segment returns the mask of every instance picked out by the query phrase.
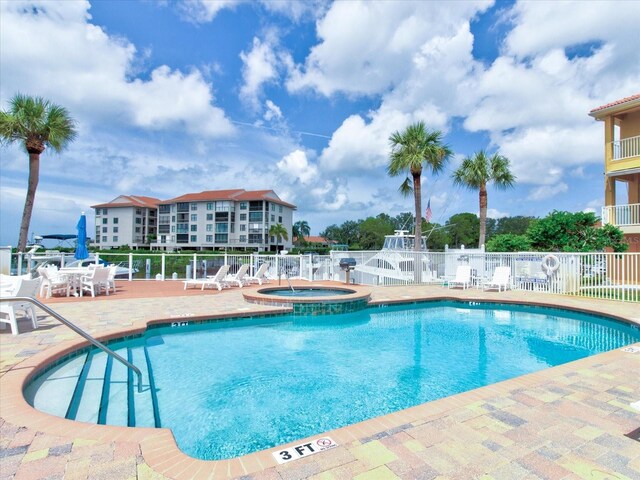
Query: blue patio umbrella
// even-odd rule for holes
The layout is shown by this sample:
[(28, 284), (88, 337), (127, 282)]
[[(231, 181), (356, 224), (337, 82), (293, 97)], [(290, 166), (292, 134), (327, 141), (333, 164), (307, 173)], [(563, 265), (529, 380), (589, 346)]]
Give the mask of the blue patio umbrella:
[(86, 259), (89, 255), (86, 245), (87, 238), (86, 225), (86, 217), (83, 211), (77, 224), (77, 243), (75, 252), (74, 257), (79, 260)]

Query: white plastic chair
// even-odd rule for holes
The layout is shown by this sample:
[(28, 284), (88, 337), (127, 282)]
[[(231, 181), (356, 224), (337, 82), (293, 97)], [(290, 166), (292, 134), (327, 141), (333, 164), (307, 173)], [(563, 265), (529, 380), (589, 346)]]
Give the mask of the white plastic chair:
[(37, 271), (41, 278), (40, 289), (39, 293), (40, 297), (50, 298), (55, 292), (65, 292), (67, 297), (69, 295), (71, 286), (69, 280), (66, 276), (59, 273), (57, 268), (45, 267), (39, 267)]
[(93, 297), (94, 297), (103, 290), (105, 291), (107, 296), (109, 295), (109, 269), (102, 267), (94, 268), (91, 273), (82, 277), (80, 287), (81, 289), (90, 291)]
[(266, 273), (270, 265), (270, 262), (264, 262), (259, 268), (254, 276), (246, 276), (245, 279), (247, 282), (247, 284), (257, 283), (257, 284), (261, 285), (264, 283), (270, 283), (266, 276)]
[(244, 285), (248, 285), (249, 281), (247, 279), (247, 273), (249, 268), (249, 264), (243, 264), (235, 275), (227, 275), (224, 279), (225, 282), (232, 283), (237, 283), (238, 286), (241, 287)]
[(223, 265), (214, 276), (203, 280), (201, 289), (204, 290), (208, 286), (215, 286), (219, 291), (230, 286), (229, 282), (226, 279), (230, 266), (231, 265)]
[(115, 277), (118, 266), (116, 265), (110, 265), (110, 266), (106, 268), (109, 270), (108, 279), (108, 288), (112, 289), (115, 294), (116, 291), (116, 286)]
[[(14, 302), (4, 302), (0, 303), (0, 323), (3, 329), (5, 323), (10, 324), (13, 336), (19, 333), (17, 324), (16, 313), (22, 311), (31, 321), (34, 329), (38, 328), (37, 317), (33, 303), (22, 301), (16, 301)], [(19, 284), (14, 294), (8, 297), (4, 296), (4, 298), (17, 297), (30, 297), (35, 298), (37, 292), (41, 282), (40, 277), (32, 280), (22, 279)]]
[(507, 266), (500, 266), (495, 269), (492, 280), (483, 285), (483, 290), (496, 289), (500, 292), (503, 288), (506, 291), (510, 284), (511, 267)]
[(457, 267), (456, 273), (456, 277), (452, 280), (448, 280), (448, 288), (458, 287), (462, 287), (464, 289), (471, 287), (471, 266), (462, 265)]

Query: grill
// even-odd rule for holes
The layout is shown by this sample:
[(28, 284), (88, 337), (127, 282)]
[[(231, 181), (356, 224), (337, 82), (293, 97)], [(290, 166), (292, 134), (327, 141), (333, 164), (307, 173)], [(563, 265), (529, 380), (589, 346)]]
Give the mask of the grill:
[(350, 283), (350, 272), (355, 269), (356, 263), (356, 259), (349, 257), (345, 258), (341, 258), (339, 261), (339, 265), (342, 270), (345, 271), (345, 283), (348, 284)]
[(354, 269), (356, 265), (356, 260), (353, 258), (341, 258), (339, 261), (339, 265), (342, 270), (346, 271), (350, 271)]

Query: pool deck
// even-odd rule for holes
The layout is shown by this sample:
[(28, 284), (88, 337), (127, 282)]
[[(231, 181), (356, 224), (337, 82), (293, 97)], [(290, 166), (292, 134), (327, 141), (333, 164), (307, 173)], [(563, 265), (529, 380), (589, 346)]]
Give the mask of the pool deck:
[[(228, 478), (289, 480), (300, 479), (490, 479), (640, 479), (640, 442), (630, 437), (640, 438), (640, 412), (629, 405), (640, 400), (640, 354), (619, 349), (425, 404), (329, 432), (339, 447), (278, 466), (270, 452), (274, 449), (227, 461), (210, 462), (192, 459), (178, 451), (169, 430), (99, 426), (64, 420), (34, 410), (24, 401), (20, 389), (31, 370), (83, 342), (74, 333), (40, 311), (40, 327), (34, 332), (24, 320), (19, 322), (21, 334), (13, 337), (8, 328), (0, 331), (0, 479), (97, 479)], [(46, 304), (99, 338), (113, 337), (117, 331), (141, 331), (149, 321), (247, 315), (281, 311), (281, 307), (245, 303), (242, 292), (257, 286), (224, 290), (183, 290), (182, 282), (118, 282), (119, 291), (110, 297), (52, 298)], [(441, 298), (535, 303), (605, 313), (640, 324), (640, 306), (636, 304), (518, 291), (503, 292), (449, 289), (438, 286), (412, 286), (408, 287), (361, 287), (371, 293), (372, 302), (385, 303)]]

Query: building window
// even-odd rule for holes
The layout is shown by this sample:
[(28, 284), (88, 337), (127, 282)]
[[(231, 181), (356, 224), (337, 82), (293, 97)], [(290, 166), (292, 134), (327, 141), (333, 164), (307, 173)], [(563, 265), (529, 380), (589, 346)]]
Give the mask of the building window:
[(191, 224), (190, 227), (190, 231), (193, 232), (197, 232), (197, 225), (195, 224)]
[(208, 213), (207, 215), (206, 213), (206, 220), (209, 221), (213, 221), (213, 214)]
[(102, 227), (102, 233), (107, 233), (108, 231), (108, 227)]
[(282, 224), (282, 216), (279, 216), (278, 219), (278, 223)]
[(118, 233), (118, 227), (113, 227), (113, 233)]
[(107, 242), (107, 236), (102, 236), (102, 242), (105, 243)]
[(113, 220), (113, 224), (118, 224), (118, 219), (119, 221), (118, 217), (114, 217)]
[(216, 223), (215, 229), (216, 233), (227, 233), (228, 231), (228, 224), (224, 223)]
[(113, 236), (113, 242), (118, 242), (118, 236)]
[(108, 213), (108, 209), (104, 208), (102, 210), (102, 214), (105, 215)]
[(262, 222), (263, 220), (263, 216), (262, 212), (250, 212), (249, 215), (249, 221), (252, 222)]
[(213, 231), (213, 224), (206, 224), (206, 231), (211, 232)]
[(170, 215), (160, 215), (158, 220), (160, 224), (169, 224), (170, 222)]
[(217, 213), (216, 211), (215, 218), (216, 222), (228, 222), (229, 218), (229, 212), (222, 212), (218, 211)]
[(279, 213), (282, 213), (283, 211), (283, 207), (281, 206), (279, 206)]
[(240, 224), (240, 226), (239, 227), (241, 232), (244, 231), (246, 231), (246, 224)]
[(177, 210), (177, 212), (188, 212), (189, 210), (189, 203), (187, 202), (179, 202), (176, 204)]
[(135, 227), (135, 232), (137, 233), (141, 233), (141, 227)]
[(191, 203), (190, 206), (190, 210), (193, 211), (197, 211), (197, 203)]
[(197, 222), (197, 214), (191, 214), (190, 220), (193, 222)]
[(241, 213), (239, 216), (239, 220), (242, 221), (246, 221), (247, 219), (247, 214), (245, 213)]
[(108, 223), (108, 219), (107, 218), (103, 218), (102, 220), (102, 224), (106, 224)]
[(276, 205), (272, 203), (271, 206), (271, 211), (275, 212), (276, 208)]
[(98, 208), (96, 208), (96, 215), (100, 215), (100, 209)]
[(246, 210), (247, 208), (247, 202), (240, 202), (240, 210)]
[(176, 231), (176, 227), (177, 226), (173, 225), (171, 227), (171, 233), (175, 233)]
[(272, 214), (271, 217), (271, 222), (275, 222), (275, 215)]
[(160, 238), (160, 243), (162, 243), (162, 244), (166, 243), (166, 235), (161, 235)]
[(206, 235), (206, 242), (208, 243), (212, 243), (213, 241), (213, 235)]
[(270, 241), (271, 243), (275, 243), (275, 236), (271, 236), (270, 239), (271, 239)]
[(158, 209), (160, 214), (169, 214), (171, 210), (171, 205), (159, 205)]
[(142, 224), (142, 219), (138, 217), (138, 218), (135, 219), (135, 223), (138, 224)]
[(136, 212), (137, 215), (142, 215), (142, 209), (138, 208), (137, 208), (135, 212)]
[(214, 208), (214, 203), (210, 202), (206, 204), (206, 209), (209, 210), (213, 210)]
[(239, 240), (241, 243), (245, 243), (247, 238), (246, 235), (241, 235), (239, 236)]
[(197, 235), (191, 235), (190, 238), (190, 242), (195, 243), (197, 243)]
[(226, 234), (216, 234), (215, 237), (215, 242), (218, 243), (227, 243), (228, 239), (228, 234), (224, 233)]

